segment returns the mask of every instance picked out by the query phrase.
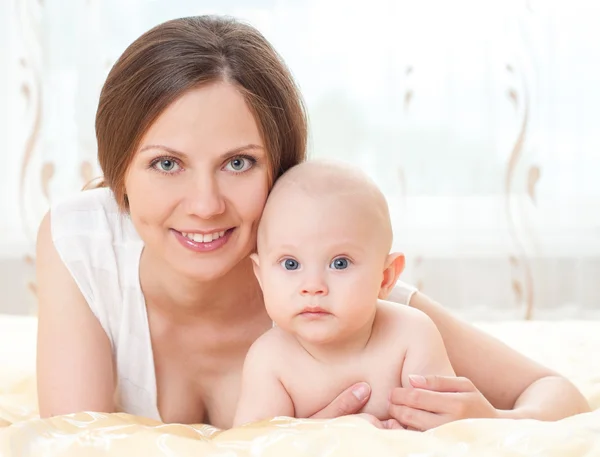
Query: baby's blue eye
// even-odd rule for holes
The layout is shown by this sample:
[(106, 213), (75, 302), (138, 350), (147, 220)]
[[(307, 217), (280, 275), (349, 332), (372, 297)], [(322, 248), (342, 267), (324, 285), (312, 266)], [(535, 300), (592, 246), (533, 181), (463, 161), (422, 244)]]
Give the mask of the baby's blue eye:
[(334, 269), (341, 270), (345, 269), (349, 266), (349, 262), (350, 263), (348, 259), (343, 257), (339, 257), (335, 259), (334, 259), (330, 265), (330, 267)]
[(293, 259), (286, 259), (281, 262), (281, 265), (287, 270), (294, 270), (298, 269), (300, 265), (299, 262)]

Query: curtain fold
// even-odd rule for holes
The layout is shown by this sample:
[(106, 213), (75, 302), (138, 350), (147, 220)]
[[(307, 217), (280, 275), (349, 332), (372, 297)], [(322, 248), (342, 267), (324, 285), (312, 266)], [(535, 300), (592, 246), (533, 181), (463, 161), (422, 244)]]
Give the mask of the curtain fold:
[(373, 0), (369, 2), (333, 0), (286, 1), (264, 0), (249, 5), (242, 0), (208, 1), (177, 0), (172, 2), (99, 0), (55, 2), (15, 0), (0, 2), (0, 156), (5, 166), (0, 168), (0, 289), (9, 291), (11, 312), (35, 311), (34, 246), (37, 226), (51, 202), (77, 191), (100, 173), (96, 160), (94, 117), (100, 88), (112, 64), (131, 41), (153, 25), (174, 17), (210, 13), (231, 14), (261, 29), (287, 62), (305, 95), (310, 119), (310, 155), (348, 160), (366, 170), (381, 186), (389, 200), (395, 227), (395, 248), (407, 253), (407, 268), (402, 278), (467, 317), (476, 319), (600, 317), (600, 134), (600, 52), (598, 48), (600, 7), (586, 1), (419, 1)]

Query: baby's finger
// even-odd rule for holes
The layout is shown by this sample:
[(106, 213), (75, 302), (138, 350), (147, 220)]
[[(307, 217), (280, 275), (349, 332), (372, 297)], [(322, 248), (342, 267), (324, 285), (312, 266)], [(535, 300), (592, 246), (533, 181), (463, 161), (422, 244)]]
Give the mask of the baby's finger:
[(391, 405), (406, 406), (416, 409), (437, 413), (448, 413), (452, 411), (452, 407), (456, 399), (456, 394), (432, 391), (414, 388), (403, 388), (399, 387), (392, 390), (390, 398)]
[(461, 377), (444, 376), (434, 375), (426, 376), (414, 375), (409, 375), (409, 379), (412, 386), (417, 388), (440, 392), (469, 392), (477, 390), (469, 378)]
[(407, 406), (391, 405), (389, 410), (390, 414), (394, 418), (402, 425), (410, 429), (414, 429), (422, 431), (428, 430), (439, 426), (449, 421), (449, 420), (445, 415), (441, 415), (408, 407)]

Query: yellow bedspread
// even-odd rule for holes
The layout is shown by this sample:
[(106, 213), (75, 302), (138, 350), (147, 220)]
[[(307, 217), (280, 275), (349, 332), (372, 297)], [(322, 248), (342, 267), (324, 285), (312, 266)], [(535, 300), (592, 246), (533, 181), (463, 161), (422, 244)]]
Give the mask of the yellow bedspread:
[(37, 416), (34, 372), (35, 364), (35, 319), (0, 315), (0, 457), (57, 456), (177, 456), (186, 457), (212, 455), (221, 456), (369, 456), (404, 456), (423, 457), (446, 456), (600, 456), (600, 322), (505, 322), (480, 326), (516, 348), (569, 376), (583, 391), (595, 411), (556, 422), (501, 420), (468, 420), (455, 422), (424, 433), (401, 430), (386, 431), (376, 429), (360, 419), (344, 418), (327, 421), (307, 421), (280, 419), (226, 431), (219, 431), (207, 426), (167, 425), (124, 414), (83, 413), (40, 420)]

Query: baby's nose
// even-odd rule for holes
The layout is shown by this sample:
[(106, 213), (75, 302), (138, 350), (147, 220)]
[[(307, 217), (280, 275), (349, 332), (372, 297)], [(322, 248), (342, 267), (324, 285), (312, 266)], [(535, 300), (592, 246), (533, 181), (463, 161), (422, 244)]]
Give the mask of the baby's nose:
[(327, 295), (328, 291), (327, 284), (320, 278), (311, 278), (310, 280), (306, 281), (302, 288), (301, 294), (304, 295), (316, 296), (320, 296)]

